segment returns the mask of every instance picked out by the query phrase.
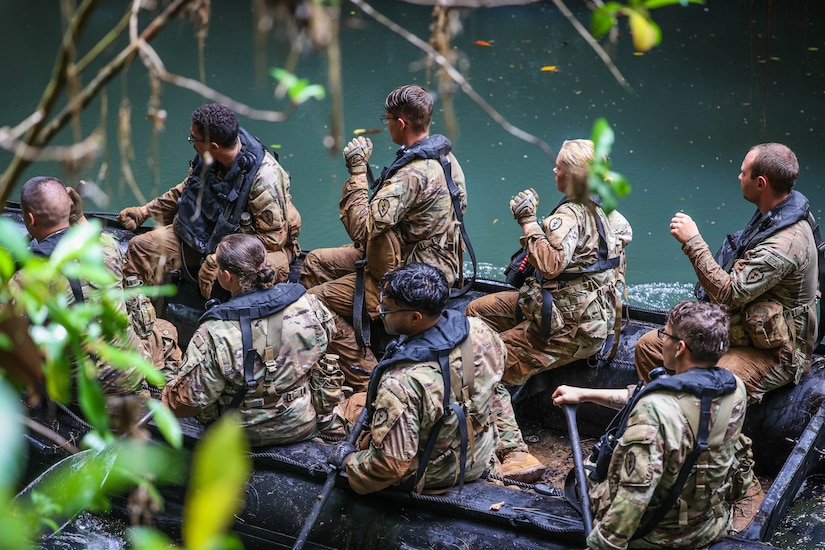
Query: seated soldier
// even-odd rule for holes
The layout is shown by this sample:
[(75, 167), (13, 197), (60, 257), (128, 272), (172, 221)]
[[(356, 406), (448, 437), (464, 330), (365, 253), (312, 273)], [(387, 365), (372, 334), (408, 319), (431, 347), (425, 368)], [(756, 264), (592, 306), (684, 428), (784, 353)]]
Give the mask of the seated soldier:
[[(498, 439), (495, 429), (496, 400), (508, 394), (500, 383), (507, 352), (499, 336), (481, 321), (446, 308), (449, 292), (448, 282), (440, 270), (422, 263), (411, 263), (389, 272), (381, 279), (378, 311), (389, 334), (397, 335), (371, 377), (366, 399), (368, 409), (369, 437), (365, 448), (358, 451), (352, 443), (342, 442), (333, 451), (329, 462), (345, 469), (352, 489), (361, 494), (373, 492), (395, 485), (407, 484), (419, 491), (446, 488), (479, 478), (492, 463)], [(466, 440), (461, 436), (460, 425), (465, 422), (470, 428)], [(451, 390), (445, 392), (449, 378)]]
[[(202, 423), (210, 423), (227, 411), (237, 409), (252, 446), (265, 446), (290, 443), (309, 439), (319, 434), (318, 418), (330, 413), (340, 399), (343, 377), (333, 358), (324, 354), (335, 329), (331, 314), (315, 296), (306, 293), (302, 285), (294, 283), (273, 284), (277, 275), (269, 263), (264, 245), (254, 235), (232, 234), (221, 239), (216, 248), (217, 282), (232, 295), (227, 302), (214, 306), (205, 313), (188, 346), (177, 378), (164, 388), (161, 400), (179, 417), (197, 416)], [(327, 384), (322, 389), (311, 383), (313, 378)]]
[[(46, 257), (50, 256), (72, 222), (79, 223), (85, 222), (79, 197), (74, 190), (69, 191), (60, 180), (50, 177), (35, 177), (25, 183), (21, 191), (21, 207), (24, 224), (33, 239), (31, 250), (35, 253)], [(168, 377), (176, 369), (180, 354), (177, 344), (177, 332), (171, 324), (163, 322), (149, 325), (138, 321), (136, 317), (130, 316), (131, 323), (127, 326), (125, 339), (115, 345), (137, 349)], [(137, 370), (121, 371), (100, 362), (98, 377), (105, 392), (109, 394), (128, 394), (140, 389), (142, 380)], [(110, 234), (102, 233), (100, 239), (106, 267), (116, 277), (109, 290), (122, 289), (124, 285), (122, 273), (123, 255), (118, 243)], [(99, 299), (103, 291), (84, 280), (70, 280), (65, 282), (67, 299), (69, 304)], [(117, 305), (119, 311), (127, 316), (127, 303), (121, 299)]]

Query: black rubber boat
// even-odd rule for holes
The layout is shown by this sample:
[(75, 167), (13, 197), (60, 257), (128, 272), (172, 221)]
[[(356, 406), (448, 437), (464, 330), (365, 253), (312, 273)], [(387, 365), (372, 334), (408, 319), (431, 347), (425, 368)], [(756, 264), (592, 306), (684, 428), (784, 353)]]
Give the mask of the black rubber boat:
[[(493, 549), (510, 548), (581, 549), (584, 545), (583, 521), (578, 513), (557, 486), (509, 484), (493, 479), (480, 480), (438, 495), (418, 495), (396, 489), (362, 497), (349, 489), (346, 479), (341, 475), (309, 537), (306, 548), (446, 548)], [(814, 514), (801, 514), (797, 520), (788, 515), (793, 508), (822, 501), (825, 470), (825, 406), (825, 348), (819, 347), (812, 367), (799, 384), (770, 392), (762, 404), (749, 408), (745, 430), (753, 439), (758, 475), (774, 480), (753, 520), (745, 530), (714, 545), (714, 550), (767, 548), (778, 529), (791, 533), (795, 541), (825, 541), (825, 522)], [(293, 546), (327, 476), (326, 460), (332, 443), (311, 441), (253, 452), (254, 470), (247, 487), (243, 511), (237, 515), (233, 530), (241, 537), (246, 548), (287, 548)], [(597, 387), (622, 387), (637, 381), (632, 355), (635, 342), (644, 332), (663, 325), (664, 312), (625, 306), (624, 315), (627, 320), (616, 357), (611, 362), (583, 361), (537, 375), (516, 393), (515, 406), (519, 421), (531, 433), (550, 431), (563, 435), (567, 432), (564, 414), (549, 401), (551, 390), (561, 383)], [(203, 309), (196, 287), (182, 280), (179, 293), (165, 304), (165, 316), (178, 326), (182, 338), (187, 341)], [(183, 487), (163, 488), (165, 511), (154, 518), (156, 525), (173, 536), (179, 535)], [(65, 457), (51, 442), (34, 433), (29, 435), (30, 472), (38, 472)], [(613, 415), (612, 411), (593, 405), (580, 405), (578, 413), (581, 438), (597, 438)], [(66, 438), (82, 436), (88, 427), (84, 421), (67, 410), (61, 410), (57, 422), (49, 421)], [(469, 294), (449, 306), (461, 310), (476, 296), (510, 288), (498, 280), (478, 280)], [(182, 424), (188, 446), (194, 445), (202, 431), (196, 422), (185, 420)], [(108, 227), (125, 245), (131, 235), (104, 219)], [(126, 514), (125, 503), (115, 500), (113, 514)]]

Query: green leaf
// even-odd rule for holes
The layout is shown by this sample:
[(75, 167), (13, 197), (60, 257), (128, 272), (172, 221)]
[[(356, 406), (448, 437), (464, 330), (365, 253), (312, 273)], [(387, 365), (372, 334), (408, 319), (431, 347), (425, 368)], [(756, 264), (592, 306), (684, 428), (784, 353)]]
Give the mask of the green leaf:
[(97, 369), (93, 362), (89, 360), (84, 362), (84, 365), (78, 365), (76, 379), (78, 383), (78, 401), (86, 419), (101, 435), (105, 434), (109, 434), (109, 426), (108, 417), (106, 412), (105, 397), (99, 384), (94, 376)]
[(18, 479), (21, 472), (22, 460), (25, 455), (23, 425), (18, 419), (23, 413), (19, 396), (8, 384), (4, 379), (0, 378), (0, 416), (3, 420), (0, 426), (1, 441), (3, 442), (3, 449), (0, 453), (0, 495), (8, 494)]
[(156, 529), (145, 527), (132, 527), (128, 529), (127, 535), (132, 547), (137, 550), (165, 550), (179, 548), (171, 540), (162, 533)]
[(212, 544), (227, 531), (234, 521), (234, 515), (242, 508), (245, 485), (251, 470), (251, 461), (248, 455), (248, 445), (241, 425), (236, 415), (230, 414), (224, 416), (209, 429), (195, 451), (193, 462), (193, 475), (189, 486), (184, 510), (182, 539), (189, 549), (203, 549)]
[(0, 217), (0, 247), (8, 251), (16, 261), (24, 265), (32, 256), (28, 243), (18, 224), (6, 217)]
[(103, 266), (103, 255), (99, 240), (101, 229), (100, 221), (94, 220), (84, 224), (77, 224), (68, 229), (49, 257), (49, 262), (53, 265), (59, 266), (71, 260), (81, 259), (88, 263)]
[(177, 419), (172, 412), (159, 401), (150, 398), (147, 402), (148, 407), (153, 413), (153, 418), (155, 423), (168, 443), (179, 450), (182, 446), (182, 433), (180, 425)]
[(605, 118), (598, 118), (594, 123), (591, 138), (594, 144), (594, 155), (597, 161), (609, 156), (611, 150), (614, 142), (615, 136), (614, 132)]
[(600, 7), (593, 11), (591, 19), (591, 32), (594, 37), (598, 39), (609, 33), (612, 28), (617, 24), (616, 11), (608, 9), (605, 7)]
[(325, 96), (325, 88), (320, 85), (315, 84), (307, 86), (292, 96), (293, 103), (301, 104), (310, 99), (322, 100)]
[(705, 4), (704, 0), (646, 0), (644, 3), (645, 7), (649, 9), (655, 9), (678, 4), (684, 7), (688, 6), (690, 3), (694, 4), (703, 5)]

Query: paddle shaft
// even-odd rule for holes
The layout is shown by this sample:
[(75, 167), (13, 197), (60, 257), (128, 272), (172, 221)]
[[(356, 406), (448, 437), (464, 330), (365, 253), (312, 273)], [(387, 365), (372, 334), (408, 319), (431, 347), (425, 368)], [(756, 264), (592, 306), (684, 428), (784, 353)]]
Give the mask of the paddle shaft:
[[(306, 542), (309, 534), (312, 528), (319, 517), (320, 513), (333, 489), (341, 467), (334, 467), (328, 472), (326, 480), (318, 499), (306, 520), (302, 529), (293, 545), (292, 550), (301, 550)], [(346, 440), (354, 445), (360, 435), (367, 417), (367, 409), (366, 405), (362, 410), (352, 430)]]
[(582, 518), (586, 538), (592, 530), (592, 515), (589, 498), (580, 439), (577, 427), (576, 414), (577, 406), (569, 404), (562, 405), (567, 421), (574, 461), (574, 466), (578, 488), (579, 499), (582, 507)]

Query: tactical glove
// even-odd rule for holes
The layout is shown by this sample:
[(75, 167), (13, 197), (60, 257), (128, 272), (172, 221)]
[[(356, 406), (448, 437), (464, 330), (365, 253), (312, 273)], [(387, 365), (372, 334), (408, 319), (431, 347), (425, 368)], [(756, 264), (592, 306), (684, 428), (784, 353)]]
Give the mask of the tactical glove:
[(209, 254), (201, 266), (198, 273), (198, 282), (201, 295), (206, 299), (210, 298), (214, 284), (217, 278), (217, 274), (219, 269), (214, 254)]
[(128, 207), (122, 210), (117, 217), (117, 221), (127, 230), (134, 231), (146, 221), (150, 216), (147, 206), (141, 206), (139, 207)]
[(348, 456), (356, 451), (354, 444), (348, 441), (342, 441), (335, 446), (328, 458), (328, 463), (338, 468), (341, 468), (347, 456)]
[(82, 219), (85, 219), (83, 208), (82, 198), (78, 192), (78, 191), (71, 187), (66, 186), (66, 189), (70, 199), (71, 199), (72, 205), (69, 217), (69, 221), (70, 225), (73, 225)]
[(530, 188), (517, 194), (510, 202), (510, 208), (515, 218), (520, 225), (536, 221), (536, 211), (538, 206), (539, 200), (538, 196), (534, 189)]
[(344, 148), (343, 154), (349, 173), (353, 175), (366, 173), (367, 169), (367, 163), (371, 155), (373, 147), (372, 143), (370, 139), (360, 136), (351, 140)]

